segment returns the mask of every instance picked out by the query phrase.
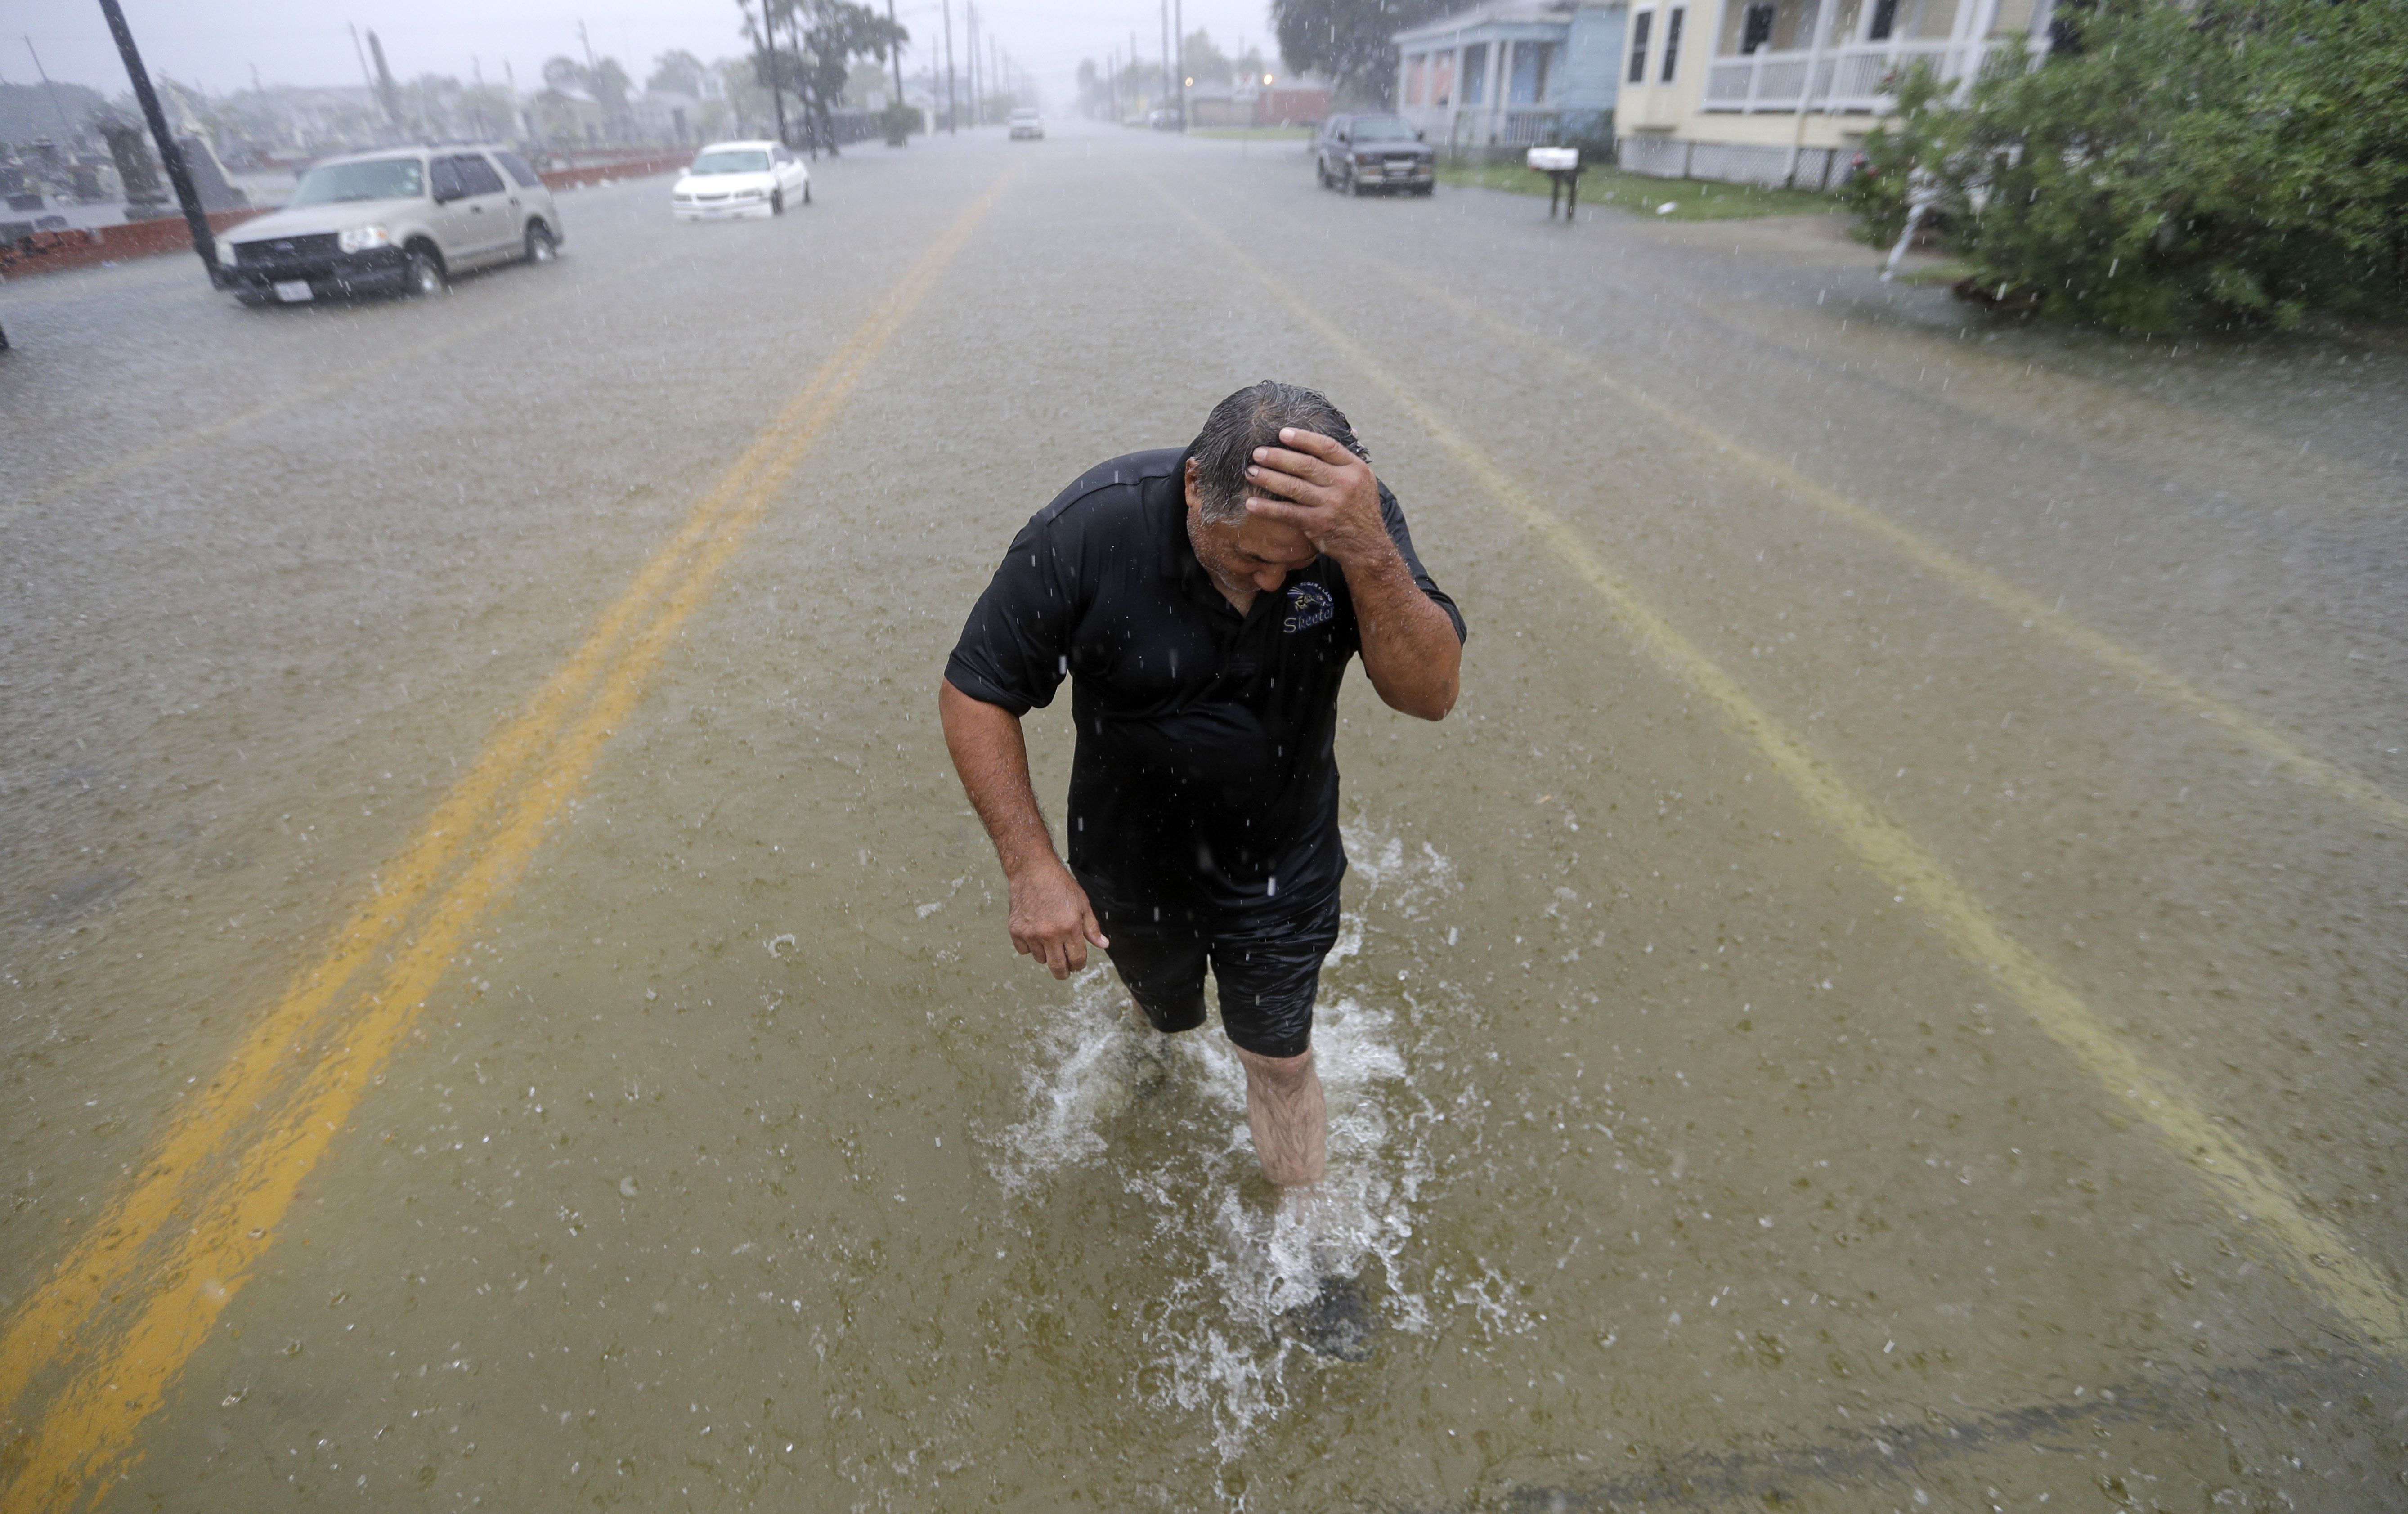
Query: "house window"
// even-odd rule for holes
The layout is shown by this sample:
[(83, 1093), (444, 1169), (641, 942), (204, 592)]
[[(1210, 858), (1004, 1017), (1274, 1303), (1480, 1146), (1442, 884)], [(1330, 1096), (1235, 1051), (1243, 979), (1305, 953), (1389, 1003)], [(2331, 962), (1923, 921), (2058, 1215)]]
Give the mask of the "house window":
[(1434, 106), (1444, 107), (1451, 104), (1454, 85), (1455, 53), (1451, 50), (1434, 55), (1432, 64), (1431, 77), (1432, 80), (1431, 102)]
[(1653, 18), (1653, 11), (1640, 11), (1634, 16), (1631, 25), (1631, 49), (1627, 78), (1627, 83), (1640, 84), (1644, 82), (1648, 48)]
[(1685, 12), (1684, 7), (1675, 7), (1669, 11), (1659, 81), (1669, 83), (1674, 79)]
[(1769, 45), (1772, 39), (1777, 10), (1775, 5), (1767, 3), (1749, 4), (1744, 9), (1740, 51), (1743, 55), (1750, 54)]
[(1410, 106), (1419, 106), (1425, 103), (1425, 93), (1426, 79), (1426, 55), (1417, 53), (1407, 60), (1405, 103)]
[(1535, 105), (1545, 98), (1554, 43), (1518, 43), (1512, 55), (1512, 79), (1507, 103), (1511, 105)]
[(1895, 27), (1897, 9), (1897, 0), (1875, 0), (1868, 31), (1869, 40), (1887, 40), (1892, 35)]
[(1462, 50), (1462, 100), (1465, 105), (1475, 107), (1484, 104), (1487, 61), (1487, 44), (1470, 45)]

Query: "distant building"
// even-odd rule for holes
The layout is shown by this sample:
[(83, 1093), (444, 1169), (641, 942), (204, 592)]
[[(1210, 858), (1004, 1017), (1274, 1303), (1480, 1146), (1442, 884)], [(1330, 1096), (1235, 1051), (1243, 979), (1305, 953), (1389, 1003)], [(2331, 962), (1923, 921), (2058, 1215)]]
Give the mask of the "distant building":
[(385, 126), (381, 104), (365, 85), (329, 88), (279, 87), (242, 95), (237, 115), (245, 135), (258, 150), (307, 156), (375, 143)]
[(2017, 38), (2044, 52), (2053, 0), (1632, 0), (1621, 106), (1615, 123), (1621, 164), (1641, 173), (1827, 190), (1843, 180), (1865, 136), (1894, 107), (1894, 79), (1915, 63), (1927, 63), (1942, 81), (1968, 79), (1997, 50)]
[(563, 147), (599, 145), (609, 131), (602, 106), (582, 90), (547, 87), (527, 99), (526, 115), (535, 136), (545, 144)]
[(711, 109), (718, 102), (707, 102), (697, 96), (675, 91), (649, 90), (630, 100), (630, 110), (639, 139), (682, 145), (698, 142), (710, 134), (710, 126), (723, 111)]
[(1444, 151), (1483, 152), (1604, 136), (1610, 131), (1620, 79), (1618, 67), (1627, 8), (1624, 3), (1586, 4), (1572, 0), (1493, 0), (1485, 4), (1393, 35), (1399, 57), (1396, 93), (1398, 113)]
[(1234, 84), (1201, 80), (1186, 88), (1189, 125), (1201, 128), (1310, 125), (1328, 115), (1329, 85), (1310, 75), (1259, 75), (1244, 78)]

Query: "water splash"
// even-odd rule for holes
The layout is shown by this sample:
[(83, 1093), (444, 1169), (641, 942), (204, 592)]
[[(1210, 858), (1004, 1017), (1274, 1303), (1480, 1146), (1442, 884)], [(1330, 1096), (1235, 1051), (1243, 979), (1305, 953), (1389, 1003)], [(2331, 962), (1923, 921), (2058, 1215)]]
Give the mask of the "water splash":
[[(1300, 1372), (1351, 1369), (1308, 1355), (1287, 1318), (1313, 1301), (1328, 1277), (1361, 1278), (1385, 1330), (1417, 1335), (1433, 1328), (1432, 1307), (1452, 1308), (1447, 1293), (1413, 1278), (1407, 1255), (1421, 1192), (1435, 1174), (1429, 1138), (1439, 1109), (1414, 1077), (1439, 1060), (1424, 1051), (1438, 1022), (1477, 1014), (1469, 1003), (1430, 1006), (1389, 989), (1343, 991), (1341, 964), (1363, 953), (1371, 931), (1437, 934), (1424, 910), (1455, 890), (1453, 865), (1430, 846), (1412, 854), (1398, 838), (1350, 829), (1345, 838), (1353, 860), (1339, 942), (1330, 956), (1313, 1039), (1329, 1113), (1329, 1174), (1307, 1201), (1265, 1205), (1245, 1116), (1244, 1073), (1215, 1023), (1184, 1036), (1163, 1037), (1133, 1021), (1118, 981), (1104, 968), (1081, 976), (1063, 1012), (1040, 1029), (1025, 1077), (1025, 1114), (994, 1143), (993, 1176), (1013, 1202), (1038, 1204), (1052, 1175), (1103, 1164), (1107, 1129), (1143, 1100), (1203, 1110), (1202, 1127), (1226, 1136), (1175, 1144), (1123, 1175), (1127, 1191), (1145, 1199), (1164, 1254), (1197, 1257), (1197, 1265), (1169, 1281), (1168, 1307), (1147, 1321), (1145, 1393), (1160, 1407), (1203, 1417), (1223, 1462), (1240, 1455), (1260, 1426), (1288, 1407)], [(1397, 978), (1385, 946), (1359, 972), (1369, 981)]]

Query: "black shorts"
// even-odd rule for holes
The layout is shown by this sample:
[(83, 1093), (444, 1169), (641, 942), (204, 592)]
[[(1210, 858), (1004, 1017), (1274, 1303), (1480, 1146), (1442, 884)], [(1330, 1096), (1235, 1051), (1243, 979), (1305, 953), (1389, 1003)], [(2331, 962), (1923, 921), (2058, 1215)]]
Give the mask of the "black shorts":
[(1203, 980), (1208, 959), (1217, 983), (1225, 1032), (1239, 1048), (1266, 1057), (1289, 1058), (1308, 1050), (1320, 967), (1337, 939), (1340, 915), (1339, 894), (1333, 889), (1326, 903), (1293, 914), (1227, 922), (1183, 909), (1101, 907), (1098, 912), (1113, 966), (1154, 1029), (1168, 1034), (1197, 1028), (1205, 1020)]

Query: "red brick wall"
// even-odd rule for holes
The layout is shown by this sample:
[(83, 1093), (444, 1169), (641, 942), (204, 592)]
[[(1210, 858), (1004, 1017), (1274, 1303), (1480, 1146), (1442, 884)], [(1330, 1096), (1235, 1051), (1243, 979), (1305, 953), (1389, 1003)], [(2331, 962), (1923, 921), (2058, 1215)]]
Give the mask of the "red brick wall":
[[(94, 265), (106, 262), (192, 250), (189, 229), (179, 214), (165, 218), (91, 229), (39, 233), (0, 247), (0, 277), (16, 278), (32, 274)], [(213, 213), (208, 219), (213, 231), (220, 232), (265, 212), (256, 207)]]

